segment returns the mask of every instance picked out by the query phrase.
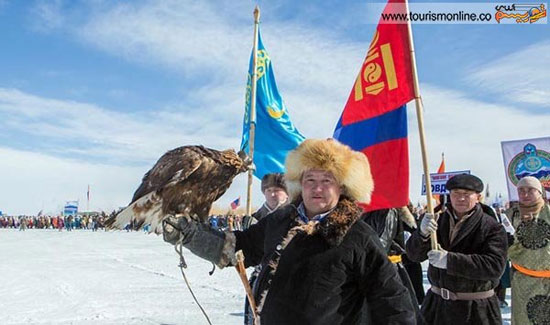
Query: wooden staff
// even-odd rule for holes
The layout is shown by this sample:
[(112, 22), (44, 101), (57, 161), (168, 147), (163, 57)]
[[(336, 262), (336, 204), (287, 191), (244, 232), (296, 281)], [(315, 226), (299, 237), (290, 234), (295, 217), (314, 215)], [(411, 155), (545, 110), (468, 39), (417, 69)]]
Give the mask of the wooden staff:
[[(249, 150), (248, 154), (250, 159), (253, 161), (254, 151), (255, 129), (256, 113), (256, 99), (257, 77), (256, 69), (257, 63), (258, 31), (259, 27), (260, 11), (259, 7), (256, 5), (254, 12), (254, 28), (253, 55), (251, 90), (249, 120)], [(246, 273), (244, 263), (244, 256), (241, 251), (236, 253), (237, 261), (236, 269), (243, 284), (254, 317), (253, 324), (256, 324), (258, 318), (255, 300)], [(251, 199), (253, 175), (254, 170), (250, 169), (248, 172), (247, 199), (246, 214), (251, 217)]]
[[(260, 14), (260, 10), (258, 6), (256, 6), (254, 12), (254, 33), (253, 48), (252, 79), (250, 103), (249, 122), (249, 150), (248, 154), (251, 161), (253, 161), (254, 153), (255, 130), (256, 116), (256, 99), (257, 77), (256, 69), (257, 65), (257, 58), (258, 36)], [(249, 217), (251, 214), (251, 202), (253, 174), (254, 170), (250, 169), (248, 173), (247, 200), (246, 213)]]
[(253, 314), (253, 324), (256, 324), (258, 318), (255, 300), (253, 294), (252, 289), (248, 280), (245, 269), (244, 264), (244, 256), (241, 250), (236, 253), (237, 260), (237, 264), (236, 268), (245, 289), (246, 294)]
[[(412, 29), (410, 20), (408, 20), (407, 25), (409, 41), (409, 45), (413, 78), (416, 111), (418, 124), (422, 158), (426, 189), (427, 207), (427, 213), (434, 214), (434, 208), (432, 204), (432, 197), (431, 182), (428, 165), (428, 159), (424, 129), (423, 110), (422, 101), (420, 95), (414, 48)], [(431, 247), (434, 251), (438, 246), (436, 232), (431, 232)], [(406, 13), (409, 13), (408, 0), (405, 0)]]

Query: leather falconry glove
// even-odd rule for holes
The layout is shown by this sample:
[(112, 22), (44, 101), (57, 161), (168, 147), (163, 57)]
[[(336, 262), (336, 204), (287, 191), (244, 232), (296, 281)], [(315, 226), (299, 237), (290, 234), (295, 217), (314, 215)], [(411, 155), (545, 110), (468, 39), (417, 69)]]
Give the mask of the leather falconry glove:
[(225, 233), (211, 229), (208, 225), (202, 224), (186, 216), (177, 218), (169, 214), (163, 221), (163, 237), (165, 241), (173, 245), (177, 244), (181, 241), (182, 245), (188, 249), (194, 254), (215, 264), (218, 265), (221, 258), (225, 240)]
[(442, 269), (447, 269), (447, 261), (448, 251), (442, 249), (440, 245), (438, 243), (438, 250), (430, 250), (427, 254), (429, 259), (429, 263), (435, 267)]
[(435, 214), (429, 213), (425, 213), (420, 225), (420, 234), (424, 237), (426, 237), (430, 235), (432, 231), (436, 231), (438, 226), (436, 221), (435, 218)]

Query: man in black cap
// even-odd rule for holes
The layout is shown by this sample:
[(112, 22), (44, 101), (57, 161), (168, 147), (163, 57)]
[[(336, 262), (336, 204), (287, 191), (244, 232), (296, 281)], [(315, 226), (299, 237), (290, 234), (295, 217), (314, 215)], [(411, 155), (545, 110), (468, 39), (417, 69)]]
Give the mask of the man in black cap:
[(259, 221), (269, 214), (282, 207), (288, 204), (288, 195), (283, 173), (270, 173), (265, 175), (264, 175), (261, 181), (261, 190), (265, 197), (265, 201), (261, 208), (254, 212), (251, 217), (247, 216), (245, 218), (245, 222), (243, 222), (244, 227), (242, 228), (247, 229), (250, 225)]
[[(445, 185), (450, 194), (450, 204), (447, 204), (445, 211), (437, 217), (432, 214), (425, 214), (418, 230), (413, 233), (406, 246), (407, 255), (411, 260), (419, 262), (429, 259), (428, 276), (431, 287), (422, 304), (421, 313), (425, 324), (502, 324), (499, 303), (494, 291), (504, 270), (507, 254), (507, 239), (505, 230), (498, 222), (493, 210), (479, 201), (483, 190), (483, 183), (478, 177), (467, 174), (453, 176)], [(438, 250), (431, 250), (430, 237), (431, 232), (436, 232), (439, 245)]]
[[(246, 229), (252, 224), (256, 223), (271, 213), (288, 204), (288, 195), (284, 177), (284, 174), (280, 173), (270, 173), (265, 175), (264, 175), (261, 181), (261, 190), (265, 198), (265, 202), (262, 207), (250, 216), (245, 216), (244, 229)], [(245, 311), (244, 324), (253, 324), (253, 320), (252, 311), (247, 297), (245, 297)], [(249, 281), (251, 287), (253, 288), (256, 280), (261, 270), (261, 265), (257, 265), (250, 276)]]

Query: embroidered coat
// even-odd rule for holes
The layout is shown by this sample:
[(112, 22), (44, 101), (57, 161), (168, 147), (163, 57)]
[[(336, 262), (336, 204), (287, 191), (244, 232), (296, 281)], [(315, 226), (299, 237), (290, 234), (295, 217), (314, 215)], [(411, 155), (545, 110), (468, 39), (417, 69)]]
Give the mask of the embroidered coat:
[(279, 209), (268, 218), (264, 218), (243, 232), (235, 232), (236, 242), (236, 250), (243, 249), (246, 267), (262, 263), (262, 270), (255, 285), (255, 296), (258, 306), (261, 324), (359, 324), (362, 316), (366, 311), (364, 303), (366, 299), (373, 324), (415, 324), (414, 311), (407, 291), (398, 278), (395, 267), (391, 264), (382, 248), (377, 236), (369, 226), (362, 222), (356, 222), (360, 218), (361, 210), (354, 202), (342, 198), (335, 209), (321, 222), (305, 224), (299, 220), (297, 209), (298, 202)]
[[(513, 244), (508, 251), (511, 262), (527, 269), (538, 271), (550, 271), (550, 205), (545, 204), (537, 216), (531, 221), (522, 221), (517, 207), (506, 213), (511, 217), (513, 225), (516, 230)], [(514, 270), (512, 274), (512, 324), (550, 324), (550, 277), (536, 277), (524, 274), (518, 271)]]

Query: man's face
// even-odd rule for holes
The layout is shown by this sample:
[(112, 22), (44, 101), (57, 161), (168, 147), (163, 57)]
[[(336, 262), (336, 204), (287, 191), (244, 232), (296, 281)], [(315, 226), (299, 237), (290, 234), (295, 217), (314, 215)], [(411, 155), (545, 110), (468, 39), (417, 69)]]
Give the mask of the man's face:
[(457, 216), (462, 216), (474, 208), (477, 203), (479, 202), (480, 194), (470, 190), (462, 189), (454, 189), (450, 191), (451, 204)]
[(534, 188), (528, 187), (518, 187), (518, 191), (519, 203), (527, 205), (531, 205), (537, 202), (538, 200), (542, 195), (539, 191)]
[(303, 174), (301, 182), (303, 203), (308, 217), (313, 217), (316, 215), (327, 212), (337, 205), (341, 192), (341, 188), (337, 181), (331, 173), (326, 171), (313, 169), (308, 171)]
[(267, 205), (272, 209), (273, 209), (287, 201), (288, 197), (288, 196), (284, 189), (277, 187), (273, 186), (265, 189), (264, 194), (266, 201)]

